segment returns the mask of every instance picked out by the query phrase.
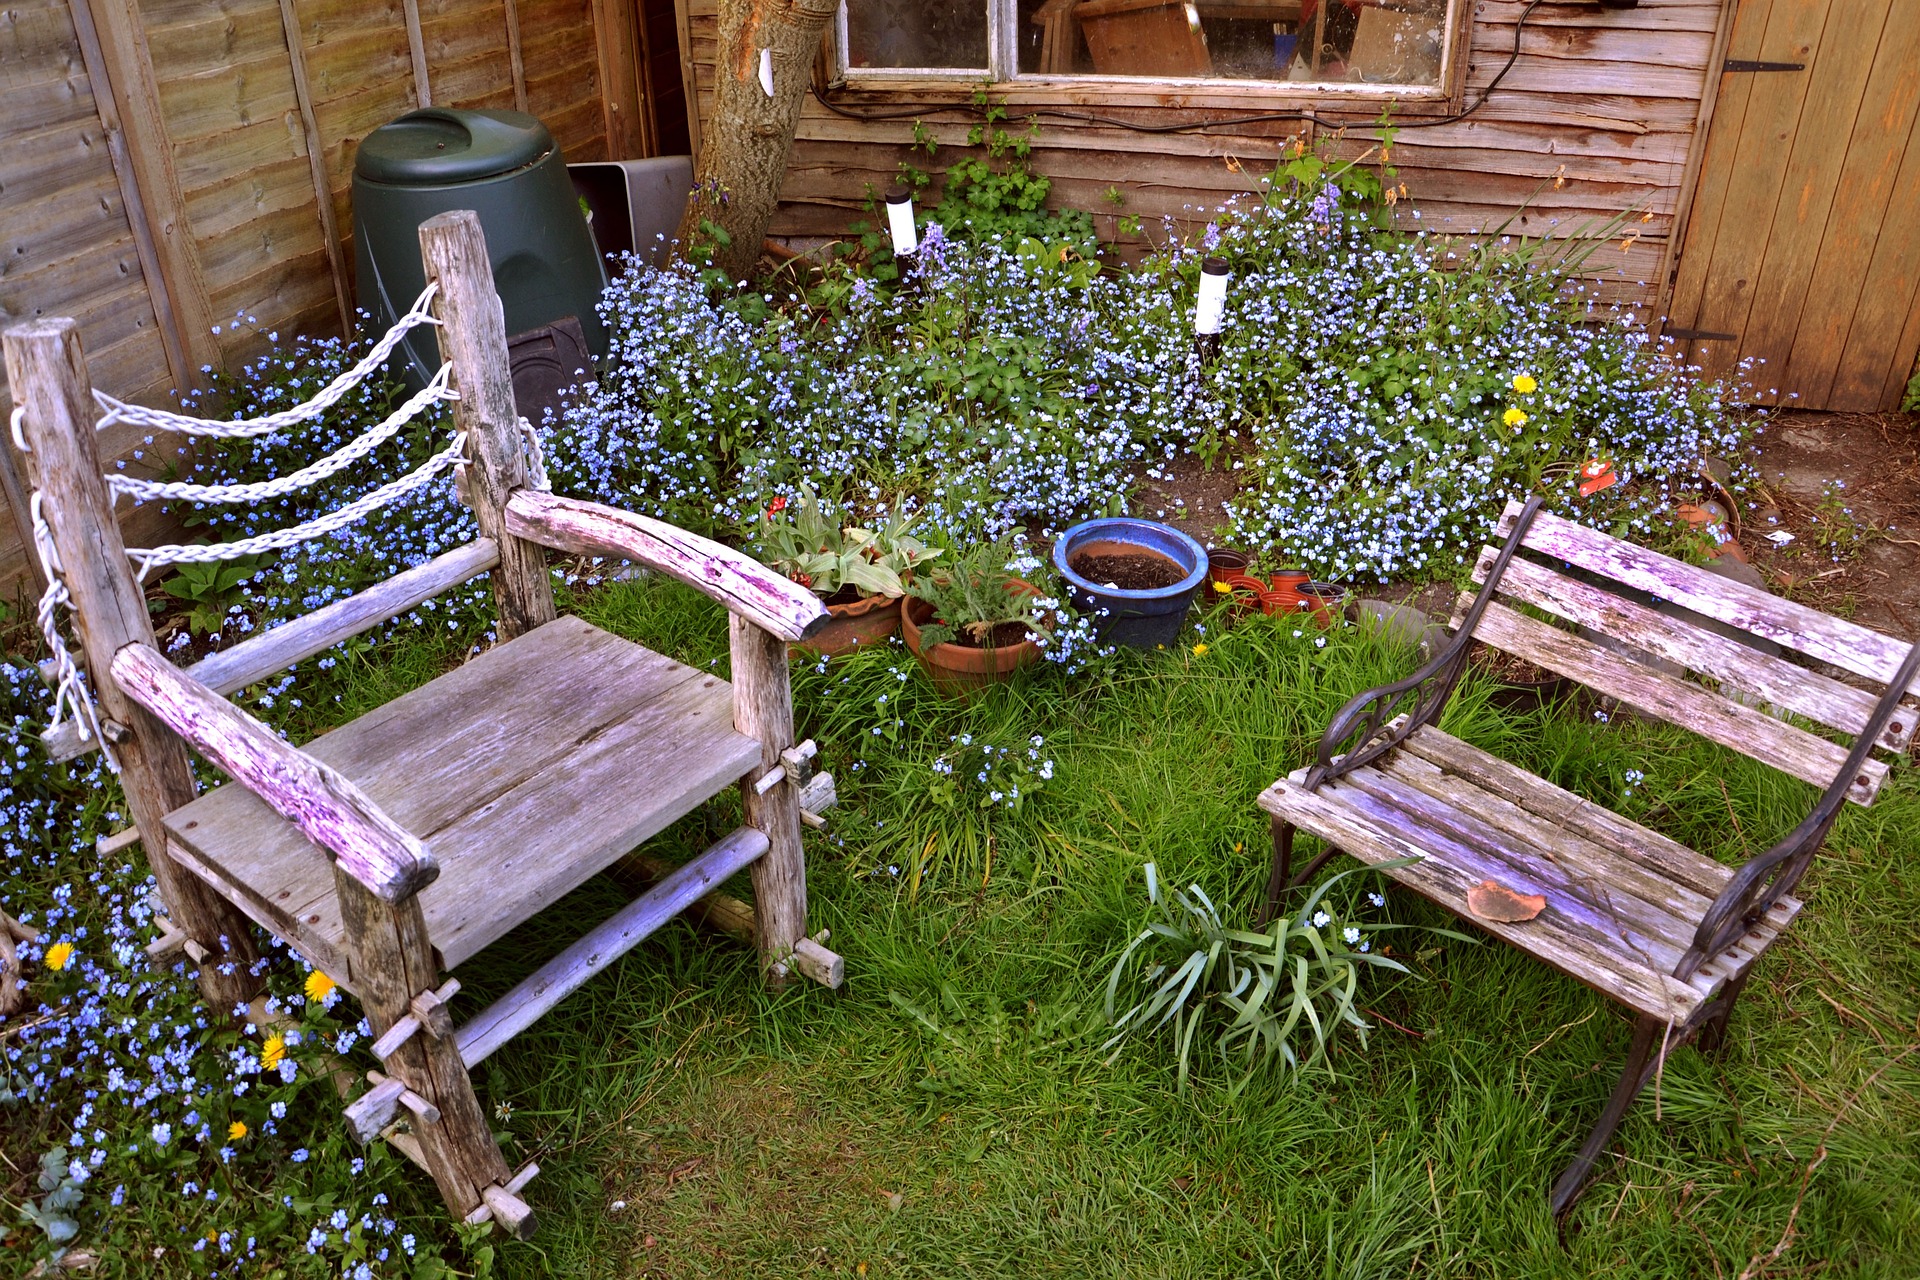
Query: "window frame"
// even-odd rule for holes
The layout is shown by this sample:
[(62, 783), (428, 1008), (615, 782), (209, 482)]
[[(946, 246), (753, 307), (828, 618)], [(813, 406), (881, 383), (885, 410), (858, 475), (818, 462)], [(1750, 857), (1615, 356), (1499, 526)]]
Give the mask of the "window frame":
[(983, 86), (998, 99), (1017, 105), (1057, 104), (1074, 106), (1212, 108), (1317, 108), (1374, 111), (1393, 105), (1397, 117), (1413, 119), (1457, 113), (1465, 101), (1474, 0), (1448, 0), (1440, 74), (1432, 85), (1278, 81), (1223, 77), (1128, 76), (1087, 73), (1064, 75), (1018, 70), (1018, 0), (975, 0), (989, 6), (987, 68), (862, 68), (849, 65), (847, 0), (841, 0), (827, 37), (826, 87), (836, 102), (883, 101), (905, 95), (941, 103), (962, 103)]

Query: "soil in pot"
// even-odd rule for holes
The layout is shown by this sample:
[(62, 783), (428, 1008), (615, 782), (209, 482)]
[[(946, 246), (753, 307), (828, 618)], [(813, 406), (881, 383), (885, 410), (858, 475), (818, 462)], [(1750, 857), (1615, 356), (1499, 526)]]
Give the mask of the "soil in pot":
[(1077, 552), (1067, 561), (1074, 572), (1091, 582), (1122, 590), (1158, 590), (1174, 586), (1188, 577), (1188, 572), (1171, 558), (1150, 550), (1109, 543)]
[(902, 612), (902, 637), (941, 694), (967, 698), (1041, 658), (1040, 647), (1029, 637), (1026, 627), (1018, 622), (1002, 624), (994, 629), (994, 647), (954, 642), (922, 647), (920, 628), (930, 621), (933, 607), (923, 600), (908, 600)]

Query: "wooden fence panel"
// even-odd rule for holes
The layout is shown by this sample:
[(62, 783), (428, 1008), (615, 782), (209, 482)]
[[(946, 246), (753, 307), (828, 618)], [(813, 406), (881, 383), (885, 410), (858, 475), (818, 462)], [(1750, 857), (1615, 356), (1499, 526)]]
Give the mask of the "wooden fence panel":
[[(352, 295), (350, 186), (353, 151), (366, 134), (427, 98), (441, 105), (513, 108), (520, 102), (546, 122), (571, 159), (604, 158), (608, 148), (593, 0), (21, 0), (0, 10), (0, 246), (0, 322), (40, 313), (78, 318), (96, 384), (127, 399), (156, 400), (195, 380), (200, 364), (249, 358), (266, 346), (266, 333), (337, 334)], [(0, 593), (11, 594), (28, 567), (5, 483), (12, 468), (0, 468)], [(132, 516), (131, 542), (151, 541), (163, 526), (158, 503)], [(144, 442), (117, 431), (102, 441), (103, 454), (127, 453)], [(99, 56), (91, 65), (84, 45), (96, 22)]]
[[(6, 202), (0, 237), (0, 326), (44, 315), (71, 314), (80, 321), (97, 385), (124, 398), (149, 399), (164, 395), (173, 382), (173, 372), (107, 132), (66, 0), (27, 0), (0, 11), (0, 122), (5, 122), (6, 145), (0, 148), (0, 188)], [(0, 429), (0, 596), (10, 599), (38, 578), (26, 551), (24, 502), (26, 470), (7, 433)], [(0, 423), (13, 409), (10, 394), (0, 385)], [(121, 441), (107, 456), (131, 453)], [(151, 512), (143, 512), (140, 529), (152, 527)]]

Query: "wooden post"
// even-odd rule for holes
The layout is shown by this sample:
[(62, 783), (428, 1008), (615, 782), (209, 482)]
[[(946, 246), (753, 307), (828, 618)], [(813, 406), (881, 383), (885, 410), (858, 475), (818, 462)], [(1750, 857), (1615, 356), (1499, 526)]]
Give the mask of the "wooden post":
[(543, 547), (507, 533), (503, 508), (514, 490), (527, 484), (527, 465), (512, 388), (502, 305), (494, 285), (482, 229), (476, 212), (460, 210), (437, 215), (418, 228), (427, 281), (440, 284), (434, 308), (443, 323), (439, 335), (441, 354), (452, 366), (452, 386), (461, 394), (454, 411), (456, 425), (468, 433), (467, 501), (472, 505), (483, 534), (497, 542), (500, 560), (492, 575), (500, 640), (509, 640), (556, 618), (556, 611)]
[[(384, 1062), (384, 1071), (440, 1112), (437, 1123), (415, 1116), (411, 1124), (426, 1166), (450, 1210), (462, 1218), (484, 1204), (486, 1188), (507, 1183), (511, 1174), (494, 1141), (454, 1037), (437, 1037), (425, 1029), (405, 1039)], [(382, 901), (337, 863), (334, 880), (351, 955), (352, 979), (376, 1039), (412, 1014), (415, 997), (434, 990), (440, 978), (417, 895), (398, 902)]]
[(211, 1007), (225, 1017), (248, 1001), (261, 984), (249, 971), (258, 956), (246, 917), (170, 857), (160, 836), (163, 816), (196, 798), (196, 788), (185, 743), (120, 689), (110, 674), (115, 653), (130, 643), (156, 644), (146, 601), (131, 571), (98, 456), (90, 385), (76, 323), (69, 318), (49, 318), (10, 328), (4, 335), (5, 365), (13, 397), (26, 411), (24, 428), (45, 514), (73, 604), (73, 622), (102, 715), (129, 730), (115, 748), (132, 821), (146, 836), (147, 859), (173, 922), (210, 953), (199, 974), (200, 989)]
[(771, 847), (749, 870), (755, 894), (756, 939), (762, 968), (772, 986), (784, 985), (791, 969), (794, 946), (806, 936), (806, 892), (799, 803), (796, 787), (781, 784), (760, 795), (754, 784), (764, 774), (781, 765), (781, 753), (794, 745), (794, 733), (786, 642), (734, 614), (729, 619), (735, 728), (761, 743), (761, 766), (742, 780), (745, 823), (767, 835)]

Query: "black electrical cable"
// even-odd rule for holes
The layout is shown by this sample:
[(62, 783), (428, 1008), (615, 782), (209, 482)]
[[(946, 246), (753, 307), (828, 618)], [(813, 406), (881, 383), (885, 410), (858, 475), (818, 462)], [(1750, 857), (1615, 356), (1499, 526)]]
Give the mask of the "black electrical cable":
[[(1085, 124), (1104, 125), (1142, 134), (1170, 134), (1286, 120), (1318, 119), (1315, 111), (1304, 109), (1250, 113), (1225, 118), (1160, 125), (1145, 125), (1124, 119), (1044, 108), (1006, 117), (1010, 123), (1023, 124), (1046, 118)], [(977, 103), (923, 103), (900, 110), (865, 111), (846, 108), (827, 99), (816, 82), (809, 86), (814, 97), (827, 110), (842, 117), (866, 123), (917, 118), (933, 113), (962, 111), (977, 115), (985, 114)], [(1430, 120), (1416, 120), (1390, 126), (1399, 131), (1442, 126), (1464, 120), (1481, 108), (1511, 70), (1520, 55), (1523, 30), (1532, 13), (1543, 0), (1531, 0), (1516, 22), (1513, 48), (1504, 65), (1471, 105), (1452, 115)], [(1379, 126), (1355, 125), (1350, 128), (1370, 128)]]

